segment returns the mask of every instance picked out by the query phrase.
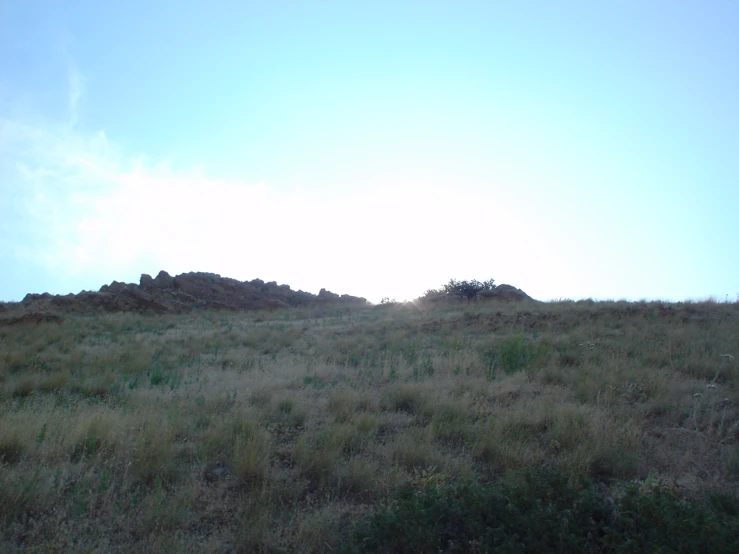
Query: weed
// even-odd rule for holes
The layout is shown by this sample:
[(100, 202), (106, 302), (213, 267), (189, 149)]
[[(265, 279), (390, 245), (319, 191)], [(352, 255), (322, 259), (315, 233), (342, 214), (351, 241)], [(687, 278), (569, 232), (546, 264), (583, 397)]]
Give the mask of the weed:
[(371, 495), (375, 489), (379, 468), (377, 462), (355, 458), (348, 465), (343, 474), (344, 484), (348, 492), (362, 496)]
[(416, 415), (423, 418), (427, 418), (434, 414), (435, 409), (431, 399), (425, 394), (425, 390), (411, 385), (402, 385), (391, 390), (385, 401), (385, 408), (391, 410), (404, 412)]
[(13, 389), (11, 395), (15, 398), (26, 398), (32, 394), (35, 388), (35, 380), (31, 378), (26, 377), (21, 379), (16, 385)]
[(25, 450), (25, 444), (17, 432), (13, 433), (4, 432), (0, 437), (0, 463), (14, 464), (19, 462), (23, 453)]
[(335, 450), (330, 448), (321, 448), (312, 443), (307, 433), (303, 433), (294, 444), (292, 451), (292, 456), (301, 475), (314, 483), (326, 485), (331, 481), (333, 476), (336, 475), (335, 469), (338, 464), (339, 453)]
[(264, 432), (254, 426), (241, 431), (234, 444), (232, 471), (239, 484), (246, 485), (260, 485), (268, 479), (270, 453), (268, 440)]
[(328, 405), (329, 412), (332, 413), (338, 422), (346, 422), (350, 420), (354, 414), (359, 409), (360, 403), (360, 399), (357, 393), (348, 389), (341, 389), (334, 392), (329, 396)]
[(158, 368), (155, 369), (150, 372), (150, 386), (154, 387), (166, 383), (166, 377), (162, 370)]
[(284, 398), (279, 401), (277, 407), (278, 411), (283, 414), (288, 414), (292, 413), (295, 407), (295, 402), (293, 398)]

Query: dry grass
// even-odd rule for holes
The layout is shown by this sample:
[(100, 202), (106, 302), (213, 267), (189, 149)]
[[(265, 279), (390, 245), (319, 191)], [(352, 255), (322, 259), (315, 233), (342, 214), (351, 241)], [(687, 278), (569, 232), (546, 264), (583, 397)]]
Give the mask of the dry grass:
[(10, 551), (326, 552), (345, 544), (350, 524), (386, 504), (404, 483), (465, 481), (494, 482), (526, 469), (546, 467), (615, 488), (621, 482), (657, 479), (690, 496), (718, 488), (731, 493), (739, 488), (739, 370), (732, 356), (739, 352), (739, 304), (698, 303), (690, 304), (564, 302), (526, 305), (385, 306), (328, 311), (319, 316), (305, 309), (265, 314), (204, 314), (154, 317), (125, 314), (96, 317), (68, 316), (63, 322), (0, 327), (0, 551)]

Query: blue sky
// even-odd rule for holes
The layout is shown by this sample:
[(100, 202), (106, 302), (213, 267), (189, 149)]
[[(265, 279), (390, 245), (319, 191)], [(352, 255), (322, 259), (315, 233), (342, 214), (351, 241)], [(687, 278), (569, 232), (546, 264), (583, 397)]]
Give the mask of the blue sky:
[(116, 280), (137, 282), (141, 273), (207, 271), (243, 280), (273, 280), (316, 293), (321, 287), (378, 301), (383, 297), (411, 299), (452, 279), (490, 279), (515, 285), (536, 298), (661, 299), (736, 298), (739, 294), (739, 4), (730, 1), (510, 2), (23, 2), (0, 3), (0, 300), (19, 300), (28, 292), (77, 293)]

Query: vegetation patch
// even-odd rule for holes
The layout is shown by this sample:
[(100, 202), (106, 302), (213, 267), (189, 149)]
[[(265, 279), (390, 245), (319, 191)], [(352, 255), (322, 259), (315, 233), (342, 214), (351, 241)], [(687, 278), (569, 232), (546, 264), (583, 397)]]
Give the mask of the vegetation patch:
[(485, 485), (474, 483), (455, 484), (418, 482), (403, 486), (389, 504), (356, 526), (351, 544), (341, 549), (346, 552), (540, 552), (646, 552), (658, 550), (665, 552), (735, 552), (739, 545), (739, 503), (736, 498), (723, 495), (697, 501), (685, 501), (668, 489), (626, 483), (617, 500), (587, 483), (574, 483), (564, 475), (554, 471), (538, 470), (526, 473), (512, 481)]
[[(737, 552), (739, 473), (739, 396), (735, 358), (739, 344), (739, 304), (685, 304), (602, 302), (514, 303), (479, 300), (459, 293), (439, 291), (418, 304), (345, 305), (252, 312), (204, 312), (176, 315), (65, 315), (64, 320), (0, 325), (0, 551), (223, 552)], [(485, 283), (470, 283), (483, 296), (498, 291)]]

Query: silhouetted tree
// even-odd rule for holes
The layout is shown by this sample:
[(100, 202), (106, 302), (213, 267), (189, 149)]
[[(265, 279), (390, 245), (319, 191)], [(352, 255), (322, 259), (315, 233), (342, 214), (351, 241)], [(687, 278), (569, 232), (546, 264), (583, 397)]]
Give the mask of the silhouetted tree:
[(493, 278), (483, 282), (475, 280), (469, 281), (460, 281), (453, 279), (451, 279), (448, 284), (444, 286), (443, 291), (448, 294), (457, 296), (468, 299), (468, 303), (481, 292), (487, 290), (491, 290), (495, 287)]

